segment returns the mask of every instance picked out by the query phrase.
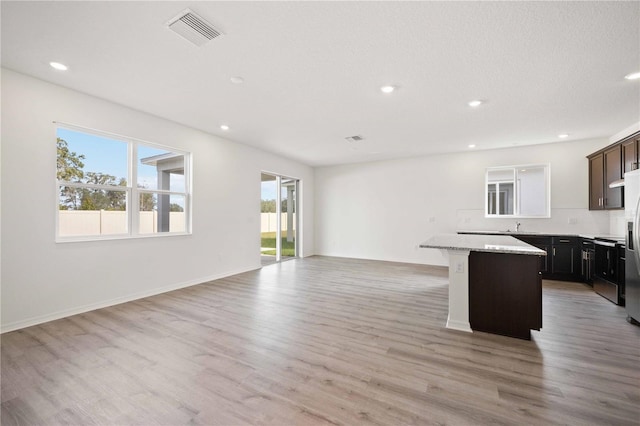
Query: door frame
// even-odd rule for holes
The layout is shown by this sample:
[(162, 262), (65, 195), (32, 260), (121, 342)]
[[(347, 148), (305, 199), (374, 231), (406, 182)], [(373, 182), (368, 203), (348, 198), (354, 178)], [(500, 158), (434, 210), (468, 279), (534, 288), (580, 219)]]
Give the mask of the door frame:
[(302, 257), (303, 238), (302, 225), (302, 201), (303, 197), (302, 192), (303, 180), (294, 176), (265, 170), (261, 170), (261, 177), (263, 174), (272, 176), (276, 178), (276, 263), (282, 262), (282, 255), (281, 251), (282, 247), (281, 235), (282, 219), (282, 192), (282, 178), (295, 180), (295, 204), (294, 208), (295, 214), (294, 224), (295, 234), (295, 247), (294, 256), (289, 259)]

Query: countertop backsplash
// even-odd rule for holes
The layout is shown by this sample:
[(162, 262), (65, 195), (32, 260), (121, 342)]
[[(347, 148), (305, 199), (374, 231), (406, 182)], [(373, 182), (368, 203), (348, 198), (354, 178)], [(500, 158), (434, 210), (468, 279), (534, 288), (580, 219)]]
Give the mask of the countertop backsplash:
[(587, 209), (555, 209), (551, 208), (551, 218), (485, 218), (483, 209), (457, 210), (457, 224), (456, 231), (473, 230), (502, 231), (515, 231), (516, 223), (520, 223), (520, 232), (536, 232), (554, 234), (620, 235), (624, 235), (624, 211), (591, 211)]
[(609, 211), (610, 233), (612, 235), (625, 235), (626, 231), (626, 225), (625, 214), (624, 210), (613, 210)]

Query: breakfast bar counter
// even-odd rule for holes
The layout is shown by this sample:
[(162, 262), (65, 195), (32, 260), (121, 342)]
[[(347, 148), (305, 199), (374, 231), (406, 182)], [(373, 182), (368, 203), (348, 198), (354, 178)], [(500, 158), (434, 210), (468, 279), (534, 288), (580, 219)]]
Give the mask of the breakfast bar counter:
[(469, 235), (444, 234), (434, 236), (420, 244), (421, 248), (447, 250), (449, 258), (449, 313), (446, 326), (453, 329), (470, 332), (475, 330), (525, 339), (530, 339), (530, 329), (539, 330), (542, 326), (542, 290), (540, 272), (540, 257), (546, 255), (545, 251), (530, 245), (510, 236), (494, 235)]

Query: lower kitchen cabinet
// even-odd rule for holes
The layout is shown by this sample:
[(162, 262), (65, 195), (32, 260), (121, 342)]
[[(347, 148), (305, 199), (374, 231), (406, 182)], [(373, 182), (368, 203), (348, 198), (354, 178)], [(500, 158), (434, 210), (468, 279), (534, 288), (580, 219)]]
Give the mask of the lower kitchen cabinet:
[(552, 254), (551, 247), (551, 237), (543, 236), (514, 236), (514, 237), (524, 242), (540, 249), (544, 250), (548, 254), (545, 256), (541, 256), (540, 261), (540, 271), (543, 278), (545, 278), (551, 271), (550, 264), (551, 266), (551, 258)]
[(560, 278), (564, 278), (572, 280), (576, 280), (580, 278), (581, 266), (581, 254), (580, 239), (567, 237), (552, 237), (552, 263), (551, 274)]
[(542, 257), (540, 271), (543, 278), (562, 280), (575, 281), (581, 280), (581, 256), (582, 252), (580, 239), (572, 237), (529, 236), (514, 236), (514, 237), (522, 241), (544, 250), (547, 252), (547, 256)]

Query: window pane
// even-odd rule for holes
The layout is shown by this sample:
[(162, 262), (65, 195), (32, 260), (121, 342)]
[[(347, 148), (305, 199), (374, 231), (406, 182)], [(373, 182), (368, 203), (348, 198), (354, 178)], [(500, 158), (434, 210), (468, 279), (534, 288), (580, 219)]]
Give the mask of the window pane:
[(504, 215), (513, 215), (514, 213), (513, 209), (514, 203), (514, 183), (502, 183), (498, 185), (499, 191), (499, 214)]
[(525, 169), (521, 169), (518, 173), (518, 185), (520, 208), (520, 214), (524, 216), (544, 216), (548, 210), (547, 205), (546, 186), (546, 172), (545, 167), (528, 167)]
[(138, 145), (138, 161), (137, 184), (139, 188), (169, 190), (177, 192), (185, 192), (185, 182), (184, 178), (185, 160), (185, 155), (144, 145)]
[(487, 203), (488, 201), (487, 209), (487, 213), (490, 214), (495, 214), (497, 213), (496, 204), (497, 203), (496, 198), (496, 184), (488, 184), (488, 190)]
[(125, 142), (91, 134), (71, 130), (63, 128), (57, 128), (57, 178), (62, 181), (122, 186), (127, 186), (128, 166), (128, 144)]
[(485, 213), (487, 217), (495, 217), (503, 215), (508, 215), (518, 217), (550, 217), (549, 192), (550, 179), (549, 172), (549, 165), (541, 164), (528, 164), (515, 166), (488, 168), (486, 177), (487, 204)]
[(487, 177), (488, 182), (514, 181), (515, 177), (515, 170), (511, 168), (507, 168), (509, 169), (505, 169), (489, 170)]
[(59, 186), (59, 195), (58, 229), (60, 236), (83, 236), (128, 234), (128, 223), (126, 207), (126, 190), (101, 190), (85, 188), (77, 188), (65, 186)]
[(141, 192), (140, 197), (139, 230), (140, 234), (145, 234), (169, 232), (186, 232), (185, 217), (185, 203), (186, 197), (181, 195), (173, 195), (145, 192)]

